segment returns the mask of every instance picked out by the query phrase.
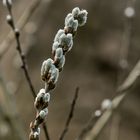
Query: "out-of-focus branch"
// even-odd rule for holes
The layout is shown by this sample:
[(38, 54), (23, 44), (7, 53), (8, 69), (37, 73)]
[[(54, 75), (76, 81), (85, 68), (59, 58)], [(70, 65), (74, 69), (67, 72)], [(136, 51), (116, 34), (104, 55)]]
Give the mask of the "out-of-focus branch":
[(104, 112), (103, 114), (98, 120), (92, 129), (86, 136), (84, 140), (95, 140), (102, 130), (111, 117), (113, 113), (114, 110), (117, 109), (117, 108), (120, 104), (127, 94), (127, 92), (134, 84), (139, 77), (140, 75), (140, 60), (139, 60), (135, 67), (132, 70), (126, 79), (123, 83), (118, 89), (117, 92), (119, 95), (115, 97), (114, 98), (112, 101), (112, 108), (109, 109)]
[(75, 91), (75, 94), (72, 102), (70, 111), (65, 125), (64, 129), (61, 134), (59, 140), (63, 140), (65, 136), (68, 131), (70, 123), (73, 117), (76, 103), (78, 96), (79, 90), (78, 86)]
[[(127, 70), (128, 72), (129, 64), (128, 58), (131, 45), (132, 41), (133, 33), (133, 25), (135, 14), (135, 8), (136, 0), (129, 0), (125, 2), (124, 12), (122, 16), (123, 16), (123, 25), (122, 36), (120, 38), (121, 42), (120, 47), (118, 63), (119, 68), (117, 72), (117, 76), (116, 83), (117, 87), (118, 87), (124, 78)], [(116, 111), (114, 115), (113, 116), (111, 124), (110, 133), (110, 140), (119, 140), (119, 133), (121, 120), (120, 116), (117, 111)]]
[(87, 124), (81, 131), (79, 135), (76, 139), (77, 140), (82, 140), (86, 135), (93, 127), (96, 122), (102, 114), (103, 113), (99, 110), (96, 110), (92, 115)]
[[(25, 59), (25, 56), (22, 51), (20, 40), (20, 33), (18, 28), (17, 30), (15, 23), (12, 12), (12, 3), (11, 3), (7, 0), (6, 0), (6, 4), (5, 2), (2, 3), (6, 6), (9, 13), (6, 18), (7, 22), (11, 28), (14, 34), (14, 38), (15, 38), (17, 46), (16, 48), (18, 52), (22, 62), (22, 68), (26, 79), (30, 88), (32, 94), (34, 98), (36, 97), (36, 93), (33, 85), (28, 71), (27, 66)], [(44, 124), (43, 126), (46, 138), (47, 139), (48, 139), (48, 135), (47, 126)]]
[[(28, 7), (23, 13), (19, 19), (17, 23), (17, 27), (21, 30), (22, 30), (28, 21), (29, 19), (32, 15), (36, 9), (39, 5), (41, 1), (42, 0), (32, 0), (29, 6)], [(4, 39), (0, 45), (0, 60), (2, 57), (7, 51), (10, 47), (12, 42), (13, 42), (14, 38), (14, 35), (12, 31), (10, 31), (5, 39), (5, 41)]]

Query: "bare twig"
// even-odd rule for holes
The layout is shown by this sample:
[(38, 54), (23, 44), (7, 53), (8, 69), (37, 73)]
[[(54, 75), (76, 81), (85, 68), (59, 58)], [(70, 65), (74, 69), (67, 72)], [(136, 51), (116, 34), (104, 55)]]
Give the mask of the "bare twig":
[(79, 87), (77, 87), (75, 91), (75, 94), (72, 102), (70, 111), (65, 125), (64, 129), (61, 134), (59, 140), (63, 140), (65, 136), (68, 131), (70, 123), (73, 117), (76, 103), (78, 96), (79, 91)]
[[(17, 48), (16, 48), (22, 61), (22, 68), (24, 72), (26, 79), (30, 88), (32, 94), (35, 99), (36, 96), (35, 90), (34, 88), (30, 77), (28, 72), (27, 65), (25, 59), (25, 55), (23, 54), (19, 38), (20, 37), (20, 33), (18, 29), (17, 29), (15, 25), (14, 20), (12, 13), (12, 5), (8, 3), (8, 0), (7, 1), (7, 2), (6, 6), (8, 10), (9, 14), (8, 16), (7, 14), (7, 21), (10, 26), (12, 29), (13, 30), (17, 45)], [(44, 123), (43, 127), (45, 134), (47, 140), (48, 138), (48, 134), (49, 136), (47, 129), (47, 127)], [(30, 12), (32, 12), (31, 10)]]
[(76, 140), (82, 140), (88, 132), (92, 129), (94, 125), (101, 115), (101, 113), (102, 115), (101, 110), (96, 110), (95, 113), (93, 113), (87, 124), (81, 131), (79, 135)]
[[(29, 19), (32, 15), (39, 5), (41, 1), (42, 0), (32, 0), (30, 4), (27, 8), (28, 9), (24, 10), (23, 14), (22, 14), (17, 23), (17, 25), (20, 31), (21, 30), (22, 30), (28, 21)], [(13, 41), (14, 40), (14, 36), (12, 31), (10, 31), (5, 39), (5, 41), (4, 39), (0, 45), (0, 59), (1, 59), (10, 47), (10, 45)]]
[[(125, 75), (127, 70), (128, 70), (129, 65), (128, 58), (129, 50), (131, 45), (132, 37), (133, 34), (132, 33), (133, 22), (135, 14), (135, 0), (129, 0), (131, 1), (126, 1), (124, 9), (124, 11), (123, 15), (124, 21), (123, 26), (124, 24), (124, 29), (123, 29), (121, 38), (120, 51), (118, 57), (119, 55), (119, 67), (120, 69), (118, 70), (116, 83), (117, 87), (118, 87), (124, 78)], [(110, 140), (118, 140), (119, 138), (119, 130), (121, 120), (119, 115), (116, 111), (112, 119), (110, 131)]]
[(110, 130), (111, 128), (110, 133), (110, 140), (119, 140), (120, 132), (120, 131), (121, 117), (119, 113), (117, 112), (116, 111), (112, 119), (112, 120), (111, 124), (112, 122), (111, 126)]
[[(123, 100), (127, 94), (126, 92), (131, 88), (139, 76), (140, 74), (140, 59), (139, 61), (136, 65), (132, 71), (120, 87), (117, 89), (116, 94), (120, 94), (118, 96), (114, 97), (114, 99), (112, 101), (112, 108), (105, 111), (103, 114), (97, 121), (90, 132), (88, 130), (89, 134), (85, 137), (85, 140), (92, 140), (96, 139), (105, 125), (109, 120), (113, 114), (113, 112), (120, 104)], [(131, 6), (126, 8), (125, 10), (125, 15), (127, 19), (126, 18), (125, 30), (123, 36), (124, 36), (123, 41), (124, 50), (120, 52), (125, 52), (125, 55), (121, 55), (120, 60), (120, 64), (124, 70), (125, 69), (127, 68), (127, 62), (128, 48), (130, 44), (130, 42), (131, 26), (132, 26), (130, 21), (134, 15), (136, 13), (132, 13), (132, 15), (128, 15), (130, 14), (126, 11), (127, 10), (130, 8), (133, 10), (134, 10), (134, 6), (135, 2), (134, 0), (131, 4)]]
[(8, 16), (7, 14), (7, 21), (10, 26), (12, 29), (13, 30), (17, 45), (17, 47), (16, 48), (22, 61), (22, 68), (24, 72), (26, 78), (30, 88), (32, 92), (31, 92), (34, 98), (36, 97), (35, 89), (34, 88), (32, 83), (27, 69), (27, 65), (25, 61), (25, 55), (23, 54), (19, 38), (20, 37), (20, 33), (18, 29), (17, 29), (15, 25), (13, 16), (12, 15), (12, 11), (11, 6), (7, 6), (7, 7), (9, 14)]
[(105, 111), (103, 114), (98, 120), (92, 129), (89, 133), (85, 138), (85, 140), (95, 140), (100, 133), (102, 129), (103, 129), (105, 125), (109, 120), (111, 117), (113, 112), (120, 104), (127, 94), (126, 92), (131, 88), (139, 77), (140, 75), (140, 60), (139, 60), (135, 67), (133, 69), (128, 76), (121, 86), (118, 88), (117, 92), (119, 95), (115, 97), (114, 98), (112, 101), (112, 108)]
[(47, 125), (46, 126), (45, 121), (42, 125), (42, 126), (44, 130), (45, 136), (47, 140), (50, 140), (50, 137), (48, 132)]

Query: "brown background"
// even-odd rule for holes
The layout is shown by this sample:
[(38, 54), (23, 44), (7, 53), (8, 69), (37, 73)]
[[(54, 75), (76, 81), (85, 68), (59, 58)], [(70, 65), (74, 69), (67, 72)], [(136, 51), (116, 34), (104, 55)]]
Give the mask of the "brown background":
[[(115, 91), (129, 73), (140, 57), (140, 10), (140, 1), (136, 0), (134, 5), (135, 11), (135, 16), (131, 19), (127, 19), (124, 15), (124, 9), (128, 6), (132, 5), (133, 0), (52, 0), (48, 3), (44, 2), (47, 0), (42, 0), (42, 2), (33, 15), (25, 28), (21, 33), (21, 40), (23, 51), (26, 52), (26, 57), (30, 75), (37, 93), (44, 85), (40, 77), (40, 68), (43, 61), (51, 56), (51, 48), (55, 34), (56, 34), (57, 30), (64, 27), (64, 18), (76, 6), (88, 10), (88, 20), (86, 25), (78, 29), (78, 33), (74, 39), (74, 45), (72, 50), (66, 57), (66, 63), (62, 72), (60, 75), (58, 83), (56, 88), (51, 95), (51, 100), (49, 106), (49, 113), (47, 121), (49, 131), (51, 139), (56, 140), (62, 131), (70, 108), (70, 104), (72, 100), (76, 86), (80, 87), (80, 93), (75, 110), (75, 114), (70, 126), (69, 132), (66, 137), (67, 140), (71, 140), (76, 138), (81, 130), (89, 119), (91, 115), (100, 105), (103, 99), (107, 98), (111, 99), (116, 96)], [(0, 72), (6, 83), (9, 90), (14, 96), (22, 123), (27, 135), (29, 134), (29, 123), (35, 118), (35, 110), (33, 106), (33, 98), (29, 89), (25, 78), (23, 72), (20, 68), (20, 60), (15, 48), (16, 46), (14, 41), (9, 47), (9, 49), (0, 61)], [(116, 140), (109, 137), (111, 137), (112, 128), (119, 126), (118, 140), (128, 139), (127, 140), (140, 140), (140, 97), (139, 93), (140, 89), (140, 80), (137, 80), (137, 82), (133, 88), (129, 91), (130, 93), (125, 99), (122, 104), (111, 119), (98, 138), (100, 140)], [(0, 1), (0, 40), (2, 43), (10, 29), (6, 23), (5, 18), (7, 11)], [(13, 140), (12, 132), (5, 120), (3, 120), (0, 113), (0, 140)], [(26, 0), (13, 0), (13, 13), (16, 21), (26, 8), (30, 1)], [(118, 64), (122, 58), (125, 58), (129, 65), (124, 69)], [(0, 104), (5, 103), (4, 92), (0, 91)], [(42, 136), (42, 140), (44, 140), (43, 131), (41, 131)]]

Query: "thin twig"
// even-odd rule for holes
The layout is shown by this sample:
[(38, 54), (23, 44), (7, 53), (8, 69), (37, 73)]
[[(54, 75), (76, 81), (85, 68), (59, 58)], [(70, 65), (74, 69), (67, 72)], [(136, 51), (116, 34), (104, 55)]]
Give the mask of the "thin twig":
[(81, 131), (79, 135), (76, 139), (77, 140), (82, 140), (85, 136), (93, 127), (96, 122), (102, 114), (100, 110), (96, 110), (95, 113), (93, 113), (87, 124)]
[[(23, 14), (22, 14), (17, 22), (17, 27), (18, 25), (19, 30), (22, 30), (30, 18), (41, 2), (41, 0), (32, 0), (30, 4), (27, 8), (28, 9), (24, 10)], [(6, 52), (7, 52), (10, 47), (10, 45), (14, 39), (14, 36), (12, 31), (10, 31), (7, 36), (6, 38), (5, 36), (5, 41), (4, 39), (0, 45), (0, 59), (2, 59), (2, 58)]]
[[(23, 54), (21, 46), (19, 36), (20, 38), (20, 33), (18, 29), (17, 29), (15, 25), (14, 20), (12, 13), (12, 5), (8, 5), (8, 1), (7, 3), (7, 7), (9, 14), (7, 17), (7, 21), (10, 26), (12, 29), (13, 30), (17, 45), (17, 46), (16, 48), (18, 52), (22, 62), (22, 68), (24, 72), (26, 79), (30, 88), (32, 94), (35, 100), (36, 94), (36, 93), (31, 80), (30, 76), (28, 72), (27, 65), (25, 59), (25, 55)], [(48, 137), (49, 139), (48, 135), (49, 136), (47, 129), (47, 127), (44, 123), (43, 127), (45, 134), (47, 140), (49, 140)]]
[(36, 97), (36, 95), (35, 90), (31, 81), (31, 79), (28, 72), (27, 67), (27, 65), (25, 59), (25, 55), (23, 54), (21, 46), (19, 36), (20, 38), (20, 32), (19, 31), (15, 26), (14, 19), (12, 15), (12, 11), (10, 7), (9, 9), (7, 6), (8, 12), (9, 10), (9, 15), (7, 16), (10, 16), (9, 19), (7, 19), (8, 24), (10, 25), (14, 33), (17, 45), (17, 47), (16, 48), (22, 61), (22, 68), (24, 72), (26, 78), (30, 88), (32, 92), (31, 92), (34, 98)]
[(48, 131), (47, 126), (45, 123), (45, 121), (42, 125), (43, 129), (44, 129), (44, 133), (47, 140), (51, 140), (50, 139)]
[(89, 133), (85, 138), (85, 140), (95, 140), (100, 133), (101, 131), (104, 127), (107, 122), (108, 122), (112, 115), (114, 110), (118, 107), (128, 93), (126, 93), (134, 84), (139, 77), (140, 75), (140, 59), (128, 76), (121, 86), (118, 88), (117, 92), (119, 95), (115, 97), (114, 98), (112, 101), (112, 108), (105, 111), (103, 114), (98, 120), (92, 129)]
[[(124, 28), (122, 32), (120, 48), (119, 57), (119, 65), (120, 69), (118, 70), (117, 75), (116, 83), (117, 87), (118, 87), (124, 78), (125, 75), (128, 70), (129, 65), (128, 58), (129, 53), (131, 45), (133, 32), (132, 32), (135, 12), (135, 0), (125, 1), (124, 13), (123, 14), (124, 22), (123, 24)], [(119, 140), (119, 129), (121, 121), (121, 119), (118, 113), (119, 112), (115, 112), (114, 117), (112, 119), (110, 131), (110, 140)], [(130, 8), (134, 13), (131, 14), (131, 16), (129, 12), (126, 11)]]
[(70, 111), (65, 125), (64, 129), (61, 134), (59, 140), (63, 140), (65, 136), (68, 131), (70, 123), (73, 117), (76, 103), (78, 96), (79, 91), (79, 87), (77, 87), (75, 91), (75, 94), (72, 102)]

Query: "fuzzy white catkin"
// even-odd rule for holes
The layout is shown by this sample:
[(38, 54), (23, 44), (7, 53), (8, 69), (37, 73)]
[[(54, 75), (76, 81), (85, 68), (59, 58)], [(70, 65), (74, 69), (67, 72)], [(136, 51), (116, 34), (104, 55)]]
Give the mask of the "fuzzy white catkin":
[(39, 133), (38, 132), (34, 132), (33, 136), (35, 137), (33, 138), (37, 138), (39, 135)]
[(85, 24), (87, 20), (87, 16), (88, 12), (86, 10), (82, 10), (81, 12), (80, 10), (80, 13), (78, 17), (79, 18), (78, 22), (79, 26), (81, 26), (85, 25)]
[(63, 51), (62, 48), (57, 48), (55, 54), (55, 58), (53, 59), (61, 59), (63, 55)]
[(50, 94), (48, 93), (47, 92), (44, 96), (44, 100), (45, 102), (49, 102), (50, 100)]
[(45, 89), (43, 87), (41, 90), (40, 88), (39, 95), (41, 93), (45, 93)]
[(58, 67), (58, 69), (62, 69), (65, 63), (65, 56), (62, 56), (62, 57), (59, 62)]
[(35, 104), (37, 104), (37, 101), (38, 103), (41, 99), (42, 97), (43, 99), (43, 100), (45, 103), (50, 101), (50, 94), (49, 93), (45, 93), (45, 89), (40, 89), (39, 94), (38, 92), (37, 96), (35, 100)]
[(53, 84), (56, 84), (57, 81), (59, 76), (59, 70), (53, 65), (50, 70), (50, 72), (49, 72), (51, 76), (50, 77), (49, 82), (53, 82)]
[(62, 69), (65, 63), (65, 55), (64, 57), (62, 48), (57, 48), (56, 51), (54, 58), (54, 61), (57, 62), (57, 67), (58, 69)]
[(12, 0), (2, 0), (4, 6), (7, 6), (7, 4), (10, 5), (12, 5)]
[(56, 35), (55, 34), (54, 42), (59, 42), (59, 37), (66, 32), (62, 29), (59, 29)]
[(69, 17), (66, 17), (65, 22), (65, 28), (72, 28), (75, 32), (77, 30), (78, 26), (78, 20), (75, 20), (73, 16)]
[(66, 25), (71, 17), (73, 17), (72, 13), (69, 13), (65, 18), (65, 25)]
[(39, 127), (38, 127), (37, 131), (40, 135), (40, 131), (41, 131)]
[(73, 18), (74, 17), (78, 17), (79, 13), (80, 15), (80, 11), (79, 7), (75, 7), (72, 11)]
[(42, 98), (43, 96), (44, 93), (45, 95), (45, 89), (40, 89), (39, 94), (38, 92), (36, 99), (35, 97), (35, 102), (36, 102)]
[(39, 114), (39, 115), (42, 119), (46, 119), (44, 118), (46, 117), (48, 113), (48, 109), (46, 107), (45, 109), (41, 110)]
[(42, 63), (41, 72), (41, 76), (43, 77), (47, 76), (46, 75), (49, 71), (53, 64), (53, 60), (50, 58), (46, 60)]
[[(44, 122), (46, 117), (48, 113), (48, 103), (50, 100), (50, 94), (49, 92), (53, 89), (54, 89), (58, 79), (59, 75), (59, 71), (61, 71), (65, 63), (65, 54), (69, 51), (70, 51), (73, 45), (73, 37), (75, 34), (77, 30), (78, 26), (82, 26), (86, 23), (87, 17), (87, 11), (85, 10), (81, 10), (77, 7), (72, 10), (72, 13), (68, 14), (66, 18), (65, 19), (65, 25), (64, 29), (60, 29), (55, 36), (52, 48), (53, 59), (50, 58), (46, 60), (42, 63), (41, 69), (41, 73), (42, 79), (45, 83), (45, 89), (40, 89), (39, 93), (38, 93), (36, 98), (34, 104), (37, 110), (37, 114), (36, 118), (31, 124), (30, 129), (31, 127), (30, 139), (39, 139), (40, 130), (39, 125)], [(100, 115), (98, 111), (96, 113), (97, 117), (98, 116)], [(46, 92), (47, 90), (47, 94)]]
[(65, 47), (62, 49), (65, 51), (69, 50), (67, 51), (71, 50), (71, 49), (73, 45), (73, 39), (72, 34), (68, 33), (66, 36), (66, 34), (62, 34), (59, 39), (60, 44)]
[(53, 43), (52, 50), (53, 55), (54, 54), (56, 50), (59, 46), (60, 45), (57, 41)]

